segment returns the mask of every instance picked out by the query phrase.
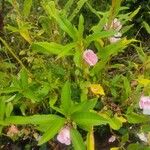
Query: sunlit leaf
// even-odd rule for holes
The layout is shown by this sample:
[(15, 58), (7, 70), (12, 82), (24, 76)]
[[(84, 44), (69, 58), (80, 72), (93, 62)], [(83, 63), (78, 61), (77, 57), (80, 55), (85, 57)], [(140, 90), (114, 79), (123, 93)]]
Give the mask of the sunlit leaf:
[(86, 150), (82, 137), (79, 132), (75, 129), (71, 129), (71, 138), (74, 149), (75, 150)]
[(65, 121), (64, 119), (58, 119), (54, 121), (50, 124), (49, 123), (49, 128), (48, 128), (40, 139), (38, 143), (38, 145), (41, 145), (49, 140), (55, 136), (63, 126)]

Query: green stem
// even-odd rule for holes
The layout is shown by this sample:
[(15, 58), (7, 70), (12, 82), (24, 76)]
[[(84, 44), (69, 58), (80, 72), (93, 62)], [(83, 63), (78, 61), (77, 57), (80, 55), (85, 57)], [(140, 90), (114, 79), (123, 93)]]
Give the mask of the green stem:
[(6, 48), (10, 53), (18, 62), (27, 72), (31, 75), (30, 71), (26, 68), (22, 62), (16, 55), (6, 42), (7, 41), (3, 40), (0, 36), (0, 41), (3, 43)]

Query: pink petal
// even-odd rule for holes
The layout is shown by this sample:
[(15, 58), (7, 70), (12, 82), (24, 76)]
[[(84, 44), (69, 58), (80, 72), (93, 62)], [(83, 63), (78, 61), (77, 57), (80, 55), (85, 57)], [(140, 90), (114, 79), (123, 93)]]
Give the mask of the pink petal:
[(57, 136), (57, 140), (61, 143), (63, 144), (70, 145), (71, 143), (70, 132), (70, 128), (69, 127), (65, 127), (62, 129), (61, 130)]
[(141, 96), (139, 103), (140, 108), (143, 109), (150, 109), (150, 96)]
[(96, 54), (91, 50), (89, 50), (91, 49), (84, 51), (83, 55), (83, 59), (91, 66), (93, 66), (98, 62), (98, 58)]

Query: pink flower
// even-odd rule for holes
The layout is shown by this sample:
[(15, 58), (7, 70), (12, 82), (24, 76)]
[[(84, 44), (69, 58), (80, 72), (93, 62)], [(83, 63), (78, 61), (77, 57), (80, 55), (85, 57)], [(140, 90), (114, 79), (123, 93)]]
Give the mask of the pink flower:
[(116, 136), (112, 135), (109, 139), (108, 142), (111, 143), (115, 141), (116, 140)]
[(14, 125), (10, 125), (12, 126), (8, 129), (7, 135), (11, 137), (19, 133), (19, 132), (18, 128)]
[(140, 108), (143, 109), (143, 114), (149, 114), (150, 116), (150, 96), (141, 96), (139, 103)]
[(65, 127), (62, 129), (61, 130), (57, 136), (57, 140), (61, 143), (66, 145), (70, 145), (71, 143), (70, 130), (70, 128), (69, 127)]
[(97, 56), (92, 50), (88, 49), (84, 51), (83, 56), (84, 60), (91, 66), (94, 66), (98, 61), (98, 57)]

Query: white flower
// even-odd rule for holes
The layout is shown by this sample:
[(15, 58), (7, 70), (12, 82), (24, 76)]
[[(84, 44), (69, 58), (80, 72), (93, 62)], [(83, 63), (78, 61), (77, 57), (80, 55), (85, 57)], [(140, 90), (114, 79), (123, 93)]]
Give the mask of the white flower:
[(118, 42), (121, 38), (117, 38), (113, 36), (114, 37), (110, 37), (109, 39), (110, 43), (114, 43)]
[(143, 132), (141, 133), (137, 133), (137, 135), (141, 141), (145, 142), (146, 144), (148, 142), (147, 138)]

